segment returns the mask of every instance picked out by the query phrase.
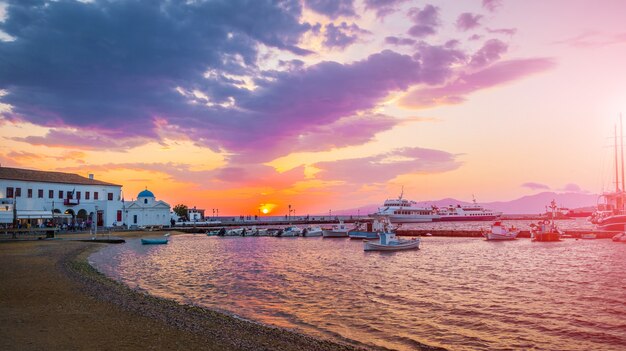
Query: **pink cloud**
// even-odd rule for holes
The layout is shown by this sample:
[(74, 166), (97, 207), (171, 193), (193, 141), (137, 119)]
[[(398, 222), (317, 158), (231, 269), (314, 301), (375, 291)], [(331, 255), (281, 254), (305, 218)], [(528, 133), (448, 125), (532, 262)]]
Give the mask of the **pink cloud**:
[(121, 133), (112, 132), (108, 130), (102, 130), (86, 129), (74, 132), (52, 129), (43, 136), (13, 137), (12, 140), (23, 142), (33, 145), (40, 145), (52, 147), (85, 149), (86, 150), (103, 148), (117, 150), (125, 150), (146, 143), (149, 139), (146, 138), (127, 136)]
[(435, 34), (440, 24), (439, 15), (439, 8), (432, 5), (427, 5), (422, 9), (420, 9), (415, 7), (410, 9), (408, 13), (409, 18), (413, 21), (414, 25), (409, 29), (408, 33), (412, 36), (420, 38)]
[(457, 169), (462, 164), (456, 160), (456, 155), (444, 151), (415, 147), (396, 149), (389, 152), (368, 157), (316, 163), (314, 166), (320, 170), (315, 177), (323, 180), (344, 181), (354, 186), (358, 184), (383, 183), (403, 174), (422, 173), (439, 173)]
[(508, 48), (507, 44), (497, 39), (491, 39), (486, 41), (483, 45), (471, 58), (469, 65), (474, 68), (483, 67), (487, 65), (500, 59), (502, 54), (506, 52)]
[(495, 12), (497, 8), (501, 6), (502, 4), (502, 0), (482, 0), (482, 4), (483, 8), (484, 8), (491, 12)]
[(433, 88), (425, 88), (414, 90), (403, 98), (400, 103), (406, 107), (419, 108), (427, 108), (439, 105), (453, 104), (457, 104), (465, 101), (465, 96), (470, 94), (476, 91), (501, 85), (511, 81), (525, 77), (529, 75), (545, 71), (555, 66), (553, 60), (546, 58), (534, 58), (532, 59), (522, 59), (505, 61), (496, 63), (488, 67), (476, 72), (467, 74), (460, 74), (457, 78), (442, 86)]
[(520, 186), (528, 188), (532, 190), (550, 190), (550, 187), (544, 184), (533, 182), (528, 182), (524, 183)]
[(486, 28), (486, 30), (488, 33), (497, 34), (501, 34), (505, 35), (512, 36), (516, 34), (517, 30), (516, 28), (504, 28), (494, 29)]
[(557, 44), (562, 44), (574, 47), (586, 48), (595, 47), (600, 47), (621, 44), (626, 43), (626, 32), (609, 34), (602, 33), (596, 32), (587, 32), (567, 39), (555, 42)]

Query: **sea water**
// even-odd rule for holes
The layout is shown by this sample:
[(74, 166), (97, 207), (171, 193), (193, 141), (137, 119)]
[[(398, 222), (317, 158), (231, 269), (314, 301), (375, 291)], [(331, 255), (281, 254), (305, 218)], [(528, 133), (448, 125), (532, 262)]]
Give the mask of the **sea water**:
[(111, 246), (91, 256), (90, 261), (102, 272), (134, 288), (184, 303), (220, 310), (263, 323), (292, 329), (311, 335), (350, 343), (402, 350), (415, 349), (424, 344), (458, 350), (508, 350), (531, 349), (554, 350), (624, 350), (626, 346), (626, 245), (608, 240), (567, 240), (551, 243), (538, 243), (525, 239), (503, 242), (491, 242), (476, 238), (422, 238), (421, 250), (386, 253), (363, 252), (363, 242), (348, 239), (251, 237), (208, 237), (204, 235), (173, 236), (168, 245), (142, 246), (138, 240), (130, 240), (127, 244)]

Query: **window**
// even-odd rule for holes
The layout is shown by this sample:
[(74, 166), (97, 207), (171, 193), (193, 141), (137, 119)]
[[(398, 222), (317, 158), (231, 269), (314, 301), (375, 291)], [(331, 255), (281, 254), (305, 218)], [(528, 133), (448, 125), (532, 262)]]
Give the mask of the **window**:
[(28, 198), (32, 198), (33, 196), (33, 190), (31, 189), (27, 189), (27, 196)]
[(144, 199), (144, 204), (147, 204), (148, 202), (148, 200), (146, 199)]
[(133, 223), (136, 224), (137, 224), (137, 215), (133, 215)]
[(94, 200), (98, 200), (99, 198), (99, 193), (98, 192), (94, 192)]
[(59, 190), (58, 194), (58, 198), (61, 199), (63, 199), (63, 193), (65, 193), (61, 190)]
[(13, 198), (14, 196), (14, 188), (12, 187), (7, 187), (6, 190), (6, 197), (9, 198)]
[(51, 200), (54, 196), (54, 192), (53, 190), (49, 190), (48, 196)]
[(113, 200), (113, 193), (108, 193), (108, 200), (111, 201)]
[(81, 197), (81, 192), (79, 191), (77, 192), (76, 193), (76, 199), (79, 199), (80, 201)]
[(91, 192), (87, 191), (85, 193), (85, 199), (88, 200), (90, 199), (90, 193)]
[(16, 188), (15, 191), (15, 197), (21, 197), (21, 188)]
[(39, 189), (38, 192), (38, 198), (43, 198), (44, 196), (44, 191), (43, 189)]

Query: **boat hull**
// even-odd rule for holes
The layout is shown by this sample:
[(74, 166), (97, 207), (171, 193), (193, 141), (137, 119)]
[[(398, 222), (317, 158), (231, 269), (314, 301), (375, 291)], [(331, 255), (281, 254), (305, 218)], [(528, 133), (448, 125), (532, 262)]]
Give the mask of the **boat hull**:
[(364, 247), (364, 251), (391, 251), (412, 250), (419, 249), (420, 240), (412, 240), (410, 241), (388, 245), (384, 245), (379, 243), (371, 242), (366, 242)]
[(140, 240), (143, 245), (151, 245), (166, 244), (168, 243), (168, 239), (167, 238), (161, 239), (144, 239), (146, 238)]
[(319, 237), (323, 235), (323, 232), (321, 231), (312, 231), (310, 232), (308, 231), (301, 236), (306, 237)]
[(341, 231), (323, 230), (323, 237), (326, 238), (343, 238), (348, 237), (348, 233), (346, 232)]
[(518, 234), (519, 234), (519, 230), (518, 232), (503, 234), (489, 233), (485, 233), (484, 235), (485, 239), (490, 241), (507, 240), (514, 240), (516, 239)]
[(626, 227), (626, 215), (614, 215), (602, 219), (597, 222), (596, 226), (598, 230), (611, 231), (624, 231)]
[(495, 220), (501, 216), (497, 215), (486, 215), (484, 216), (441, 216), (438, 218), (433, 219), (433, 221), (437, 222), (458, 221), (491, 221)]
[(350, 231), (349, 233), (348, 231), (348, 236), (352, 239), (378, 239), (379, 237), (377, 232), (357, 231)]
[(556, 232), (551, 232), (549, 233), (536, 233), (532, 234), (531, 240), (533, 241), (540, 242), (552, 242), (561, 241), (561, 237), (560, 233)]

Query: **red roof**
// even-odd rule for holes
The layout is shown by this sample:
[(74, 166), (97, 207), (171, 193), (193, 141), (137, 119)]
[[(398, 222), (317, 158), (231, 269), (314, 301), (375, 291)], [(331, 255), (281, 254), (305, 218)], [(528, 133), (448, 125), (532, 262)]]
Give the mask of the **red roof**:
[(77, 174), (60, 172), (43, 171), (5, 167), (0, 167), (0, 179), (40, 182), (57, 183), (74, 184), (91, 185), (122, 186), (115, 184), (98, 180), (86, 178)]

